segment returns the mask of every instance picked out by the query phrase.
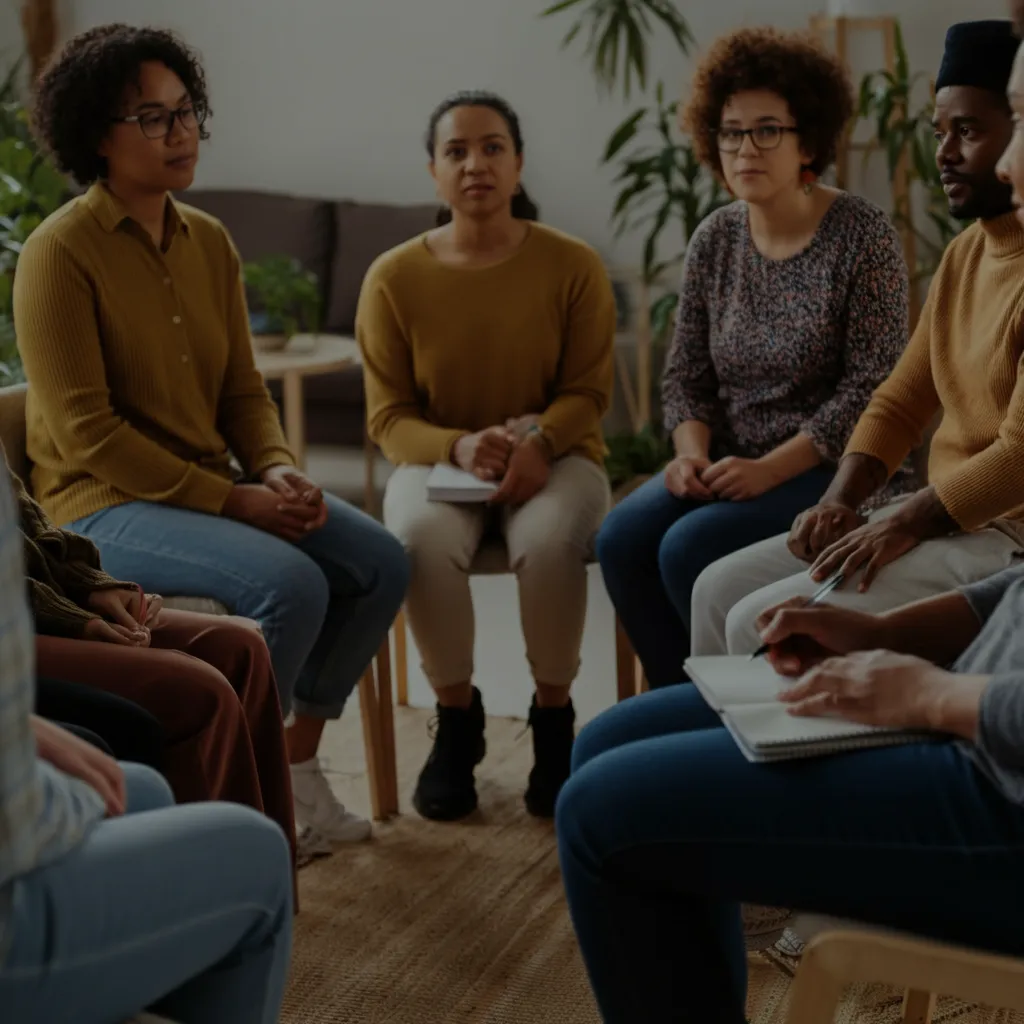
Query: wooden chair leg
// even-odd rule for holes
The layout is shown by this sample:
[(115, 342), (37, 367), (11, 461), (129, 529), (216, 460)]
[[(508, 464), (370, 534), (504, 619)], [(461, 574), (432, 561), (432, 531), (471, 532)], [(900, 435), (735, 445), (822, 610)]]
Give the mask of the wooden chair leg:
[(637, 694), (637, 683), (636, 656), (627, 634), (617, 615), (616, 617), (616, 662), (617, 700), (621, 701)]
[(382, 820), (386, 815), (384, 809), (386, 805), (385, 787), (386, 783), (380, 724), (380, 719), (373, 665), (371, 665), (360, 679), (359, 695), (372, 813), (375, 820)]
[(377, 447), (370, 438), (365, 423), (364, 425), (364, 511), (371, 516), (377, 516), (376, 467)]
[(395, 668), (397, 688), (397, 704), (402, 707), (408, 706), (408, 672), (407, 629), (404, 608), (399, 611), (393, 625), (393, 630), (395, 638)]
[(786, 1024), (831, 1024), (834, 1020), (847, 981), (834, 970), (826, 953), (813, 945), (809, 945), (803, 954), (800, 965), (789, 991), (790, 998)]
[(387, 637), (381, 647), (376, 660), (378, 714), (380, 729), (382, 760), (385, 770), (386, 788), (382, 796), (384, 800), (382, 811), (387, 816), (398, 814), (399, 808), (397, 768), (394, 729), (394, 711), (393, 707), (390, 638)]
[(936, 1001), (933, 993), (908, 989), (905, 993), (901, 1018), (902, 1024), (931, 1024)]

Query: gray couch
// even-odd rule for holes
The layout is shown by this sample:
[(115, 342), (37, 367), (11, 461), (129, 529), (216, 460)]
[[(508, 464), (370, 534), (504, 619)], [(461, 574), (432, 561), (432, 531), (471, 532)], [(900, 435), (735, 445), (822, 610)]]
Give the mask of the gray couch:
[[(292, 257), (317, 275), (322, 293), (325, 332), (352, 335), (357, 302), (364, 275), (376, 256), (433, 226), (437, 209), (436, 204), (407, 206), (322, 200), (260, 191), (230, 190), (190, 190), (177, 198), (219, 218), (231, 233), (244, 261), (281, 253)], [(363, 439), (364, 407), (361, 369), (355, 368), (341, 373), (308, 378), (305, 385), (307, 441), (314, 444), (362, 445)], [(270, 388), (280, 400), (274, 384)]]

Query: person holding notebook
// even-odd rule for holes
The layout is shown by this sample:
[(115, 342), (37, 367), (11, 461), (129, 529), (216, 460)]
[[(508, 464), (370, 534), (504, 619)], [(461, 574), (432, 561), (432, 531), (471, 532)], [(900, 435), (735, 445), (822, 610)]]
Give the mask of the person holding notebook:
[[(763, 610), (793, 596), (805, 597), (835, 570), (844, 570), (846, 581), (831, 601), (864, 611), (880, 611), (988, 576), (1007, 566), (1024, 547), (1024, 228), (1014, 215), (1011, 184), (997, 175), (997, 164), (1015, 131), (1006, 91), (1017, 43), (1010, 21), (981, 21), (951, 26), (936, 83), (937, 160), (953, 217), (976, 221), (950, 243), (930, 287), (927, 301), (906, 352), (860, 418), (835, 477), (819, 503), (796, 518), (790, 531), (714, 562), (696, 581), (692, 605), (692, 654), (750, 653), (759, 644), (755, 621)], [(941, 415), (930, 446), (927, 486), (864, 517), (861, 512)]]
[[(549, 817), (568, 771), (575, 726), (569, 690), (579, 668), (586, 601), (586, 567), (594, 535), (610, 503), (600, 420), (611, 402), (616, 308), (608, 275), (597, 253), (582, 242), (542, 225), (520, 182), (524, 148), (519, 119), (506, 102), (489, 92), (454, 94), (433, 111), (425, 138), (429, 167), (445, 206), (439, 227), (379, 257), (364, 279), (355, 328), (363, 352), (369, 431), (396, 469), (387, 484), (383, 520), (405, 545), (412, 567), (406, 606), (410, 625), (439, 706), (433, 749), (417, 782), (413, 803), (425, 818), (460, 819), (478, 806), (473, 770), (484, 754), (484, 709), (473, 679), (474, 624), (468, 570), (486, 534), (503, 536), (519, 587), (522, 628), (536, 693), (529, 715), (535, 758), (525, 797), (529, 812)], [(436, 465), (449, 463), (498, 486), (488, 502), (430, 501), (428, 482)]]
[(1024, 956), (1024, 937), (1013, 909), (1024, 905), (1024, 876), (1019, 868), (1024, 831), (1024, 564), (969, 586), (877, 615), (825, 605), (806, 609), (799, 600), (764, 613), (759, 621), (774, 666), (795, 679), (781, 697), (796, 716), (834, 715), (871, 726), (934, 731), (936, 739), (765, 765), (750, 763), (694, 687), (673, 687), (640, 696), (611, 709), (582, 730), (573, 753), (573, 773), (559, 800), (556, 825), (570, 911), (605, 1023), (690, 1021), (743, 1024), (746, 969), (740, 917), (741, 899), (842, 917), (1017, 956)]

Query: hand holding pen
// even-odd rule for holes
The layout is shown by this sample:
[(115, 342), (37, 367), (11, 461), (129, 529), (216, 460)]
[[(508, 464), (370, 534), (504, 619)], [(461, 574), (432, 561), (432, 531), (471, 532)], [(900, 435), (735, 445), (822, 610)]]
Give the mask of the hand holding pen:
[[(844, 582), (845, 577), (843, 572), (839, 571), (830, 576), (812, 595), (805, 603), (794, 606), (803, 609), (811, 608), (822, 603), (827, 596)], [(766, 654), (772, 646), (771, 642), (765, 642), (751, 655), (751, 661)]]

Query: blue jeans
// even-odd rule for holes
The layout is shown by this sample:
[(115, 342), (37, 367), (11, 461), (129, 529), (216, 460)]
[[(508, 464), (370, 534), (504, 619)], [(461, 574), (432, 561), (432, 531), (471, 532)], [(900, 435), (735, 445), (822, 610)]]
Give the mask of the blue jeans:
[(6, 1024), (116, 1024), (148, 1007), (184, 1024), (272, 1024), (278, 1020), (291, 949), (292, 875), (288, 845), (279, 827), (254, 810), (233, 804), (193, 804), (174, 808), (169, 786), (152, 769), (126, 764), (128, 814), (99, 823), (80, 845), (64, 857), (19, 879), (14, 885), (13, 944), (0, 968), (0, 1004)]
[(622, 500), (607, 516), (596, 540), (596, 550), (606, 588), (643, 667), (652, 689), (677, 683), (681, 677), (683, 661), (689, 656), (691, 595), (697, 578), (706, 567), (721, 558), (754, 543), (788, 531), (797, 514), (817, 503), (831, 481), (834, 469), (819, 466), (748, 502), (718, 501), (711, 503), (677, 497), (666, 489), (662, 472)]
[(793, 908), (867, 922), (957, 943), (1024, 956), (1024, 902), (1024, 808), (1007, 801), (954, 743), (923, 743), (766, 765), (750, 764), (694, 688), (686, 685), (644, 694), (610, 709), (584, 728), (575, 743), (573, 773), (561, 793), (556, 814), (558, 844), (570, 911), (597, 1001), (607, 1024), (694, 1022), (705, 1024), (743, 1024), (746, 989), (746, 964), (740, 902)]
[(234, 613), (260, 622), (270, 651), (285, 715), (293, 705), (297, 712), (321, 718), (339, 717), (348, 697), (384, 640), (402, 603), (409, 578), (408, 560), (400, 543), (375, 520), (332, 496), (326, 496), (330, 513), (325, 525), (295, 545), (237, 521), (168, 506), (137, 502), (111, 507), (77, 521), (69, 527), (93, 541), (101, 551), (104, 569), (113, 576), (141, 584), (146, 591), (167, 596), (196, 596), (216, 599)]

